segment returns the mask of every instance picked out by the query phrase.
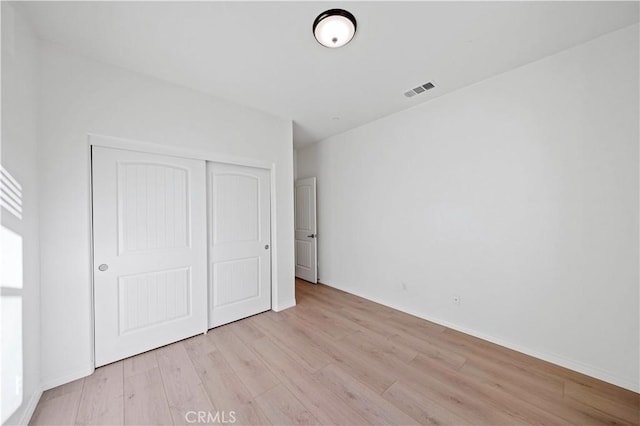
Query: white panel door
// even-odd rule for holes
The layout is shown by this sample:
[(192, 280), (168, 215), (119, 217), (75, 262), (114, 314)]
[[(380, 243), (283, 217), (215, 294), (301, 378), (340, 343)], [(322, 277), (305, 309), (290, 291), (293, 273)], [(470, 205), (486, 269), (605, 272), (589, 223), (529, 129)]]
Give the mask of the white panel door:
[(317, 283), (317, 238), (316, 215), (316, 177), (310, 177), (296, 180), (295, 185), (295, 273), (296, 277), (313, 283)]
[(94, 254), (95, 358), (97, 367), (204, 332), (207, 328), (206, 185), (205, 162), (201, 161), (122, 150), (94, 147), (92, 151)]
[(217, 163), (208, 163), (209, 218), (210, 296), (209, 327), (215, 327), (271, 309), (270, 188), (270, 170)]

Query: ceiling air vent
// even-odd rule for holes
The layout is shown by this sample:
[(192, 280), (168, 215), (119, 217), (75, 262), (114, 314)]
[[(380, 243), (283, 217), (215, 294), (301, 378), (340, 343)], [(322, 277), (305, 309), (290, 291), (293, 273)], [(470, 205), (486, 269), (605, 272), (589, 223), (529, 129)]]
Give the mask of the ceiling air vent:
[(420, 86), (414, 88), (404, 93), (405, 96), (409, 98), (421, 93), (422, 93), (435, 87), (435, 86), (432, 82), (428, 82)]

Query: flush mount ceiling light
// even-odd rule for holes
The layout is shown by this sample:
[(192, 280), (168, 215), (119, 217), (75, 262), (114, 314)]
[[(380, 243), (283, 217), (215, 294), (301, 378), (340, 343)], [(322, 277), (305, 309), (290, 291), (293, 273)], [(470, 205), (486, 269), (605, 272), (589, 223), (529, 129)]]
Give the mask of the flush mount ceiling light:
[(337, 48), (345, 45), (352, 39), (355, 33), (357, 25), (355, 17), (346, 10), (338, 9), (331, 9), (320, 14), (315, 20), (313, 24), (313, 32), (317, 41), (324, 46), (330, 48)]

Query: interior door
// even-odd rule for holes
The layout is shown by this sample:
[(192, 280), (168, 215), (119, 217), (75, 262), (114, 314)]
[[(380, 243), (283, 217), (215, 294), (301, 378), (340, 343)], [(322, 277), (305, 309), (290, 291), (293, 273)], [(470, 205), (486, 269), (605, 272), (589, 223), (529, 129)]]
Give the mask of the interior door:
[(296, 180), (295, 185), (295, 276), (313, 283), (317, 283), (317, 236), (316, 213), (316, 177), (310, 177)]
[(208, 163), (209, 218), (210, 294), (209, 327), (215, 327), (271, 309), (270, 186), (270, 170), (217, 163)]
[(205, 162), (189, 159), (98, 147), (92, 148), (94, 259), (95, 350), (96, 367), (204, 332), (207, 328), (206, 185)]

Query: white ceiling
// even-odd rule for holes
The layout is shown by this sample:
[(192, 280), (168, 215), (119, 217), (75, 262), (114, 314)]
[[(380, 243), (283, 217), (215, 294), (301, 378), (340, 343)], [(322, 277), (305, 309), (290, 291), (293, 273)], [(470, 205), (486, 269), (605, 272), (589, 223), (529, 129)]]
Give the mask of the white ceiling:
[[(20, 4), (41, 38), (66, 46), (72, 50), (118, 66), (150, 75), (293, 120), (295, 145), (300, 146), (358, 126), (596, 37), (600, 35), (638, 22), (639, 2), (389, 2), (28, 2)], [(353, 42), (340, 49), (326, 49), (314, 40), (311, 27), (314, 19), (320, 12), (333, 7), (345, 8), (354, 14), (359, 22)], [(410, 99), (403, 96), (405, 91), (428, 81), (436, 82), (436, 88)]]

